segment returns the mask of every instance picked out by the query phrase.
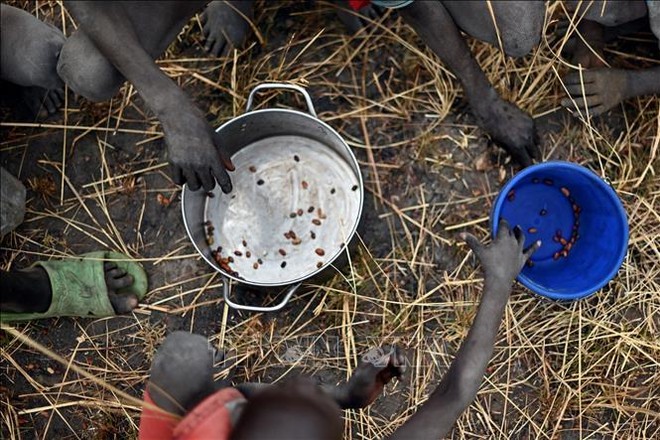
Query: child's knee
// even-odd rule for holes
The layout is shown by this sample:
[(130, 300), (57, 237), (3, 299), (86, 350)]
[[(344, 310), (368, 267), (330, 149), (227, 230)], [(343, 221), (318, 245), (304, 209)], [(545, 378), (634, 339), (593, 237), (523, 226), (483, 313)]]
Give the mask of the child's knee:
[(108, 100), (115, 96), (124, 81), (123, 77), (114, 67), (96, 48), (86, 35), (81, 32), (76, 32), (66, 42), (61, 51), (57, 67), (58, 74), (67, 85), (76, 93), (93, 102), (100, 102)]

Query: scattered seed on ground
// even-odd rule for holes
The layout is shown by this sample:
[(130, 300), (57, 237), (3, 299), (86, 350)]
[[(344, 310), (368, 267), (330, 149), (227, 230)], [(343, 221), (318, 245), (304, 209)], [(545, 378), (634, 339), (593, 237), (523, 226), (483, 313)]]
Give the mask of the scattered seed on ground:
[(324, 256), (325, 255), (325, 251), (321, 248), (317, 248), (316, 250), (315, 248), (315, 253), (320, 256)]

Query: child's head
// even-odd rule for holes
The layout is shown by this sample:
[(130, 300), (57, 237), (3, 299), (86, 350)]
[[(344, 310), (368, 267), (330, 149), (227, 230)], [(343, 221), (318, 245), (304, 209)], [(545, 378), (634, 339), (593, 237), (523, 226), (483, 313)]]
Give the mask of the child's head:
[(232, 440), (264, 439), (302, 439), (337, 440), (342, 438), (342, 426), (341, 411), (338, 405), (311, 380), (300, 378), (270, 388), (254, 396), (248, 401), (232, 434)]

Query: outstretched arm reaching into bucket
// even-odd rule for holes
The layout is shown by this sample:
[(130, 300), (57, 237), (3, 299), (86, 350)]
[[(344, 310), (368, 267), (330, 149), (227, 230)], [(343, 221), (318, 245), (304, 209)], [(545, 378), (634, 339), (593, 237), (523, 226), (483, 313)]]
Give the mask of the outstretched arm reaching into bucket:
[(485, 273), (484, 293), (475, 320), (448, 371), (427, 401), (405, 424), (392, 435), (389, 439), (440, 439), (448, 433), (459, 416), (475, 398), (493, 351), (496, 336), (511, 290), (513, 282), (527, 260), (541, 245), (540, 241), (535, 242), (529, 249), (524, 250), (524, 235), (518, 227), (511, 230), (506, 221), (501, 220), (497, 236), (491, 245), (483, 246), (473, 235), (465, 234), (461, 235), (481, 262)]

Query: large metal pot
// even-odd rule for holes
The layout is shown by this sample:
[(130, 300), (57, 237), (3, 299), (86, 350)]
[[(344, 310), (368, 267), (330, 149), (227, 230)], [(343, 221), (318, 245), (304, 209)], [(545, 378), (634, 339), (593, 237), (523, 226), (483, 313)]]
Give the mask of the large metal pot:
[[(363, 184), (357, 160), (346, 143), (335, 130), (317, 118), (310, 96), (302, 87), (286, 84), (270, 83), (256, 86), (249, 95), (246, 113), (222, 125), (217, 131), (236, 168), (232, 176), (234, 191), (225, 195), (217, 188), (211, 193), (183, 188), (182, 209), (185, 227), (193, 244), (205, 261), (224, 277), (223, 292), (226, 303), (236, 309), (265, 312), (282, 309), (303, 282), (321, 277), (341, 260), (356, 231), (361, 215), (364, 195)], [(265, 89), (284, 89), (296, 91), (304, 96), (309, 112), (272, 108), (252, 110), (255, 93)], [(268, 307), (240, 304), (231, 299), (231, 281), (258, 290), (286, 289), (283, 300), (274, 306)]]

